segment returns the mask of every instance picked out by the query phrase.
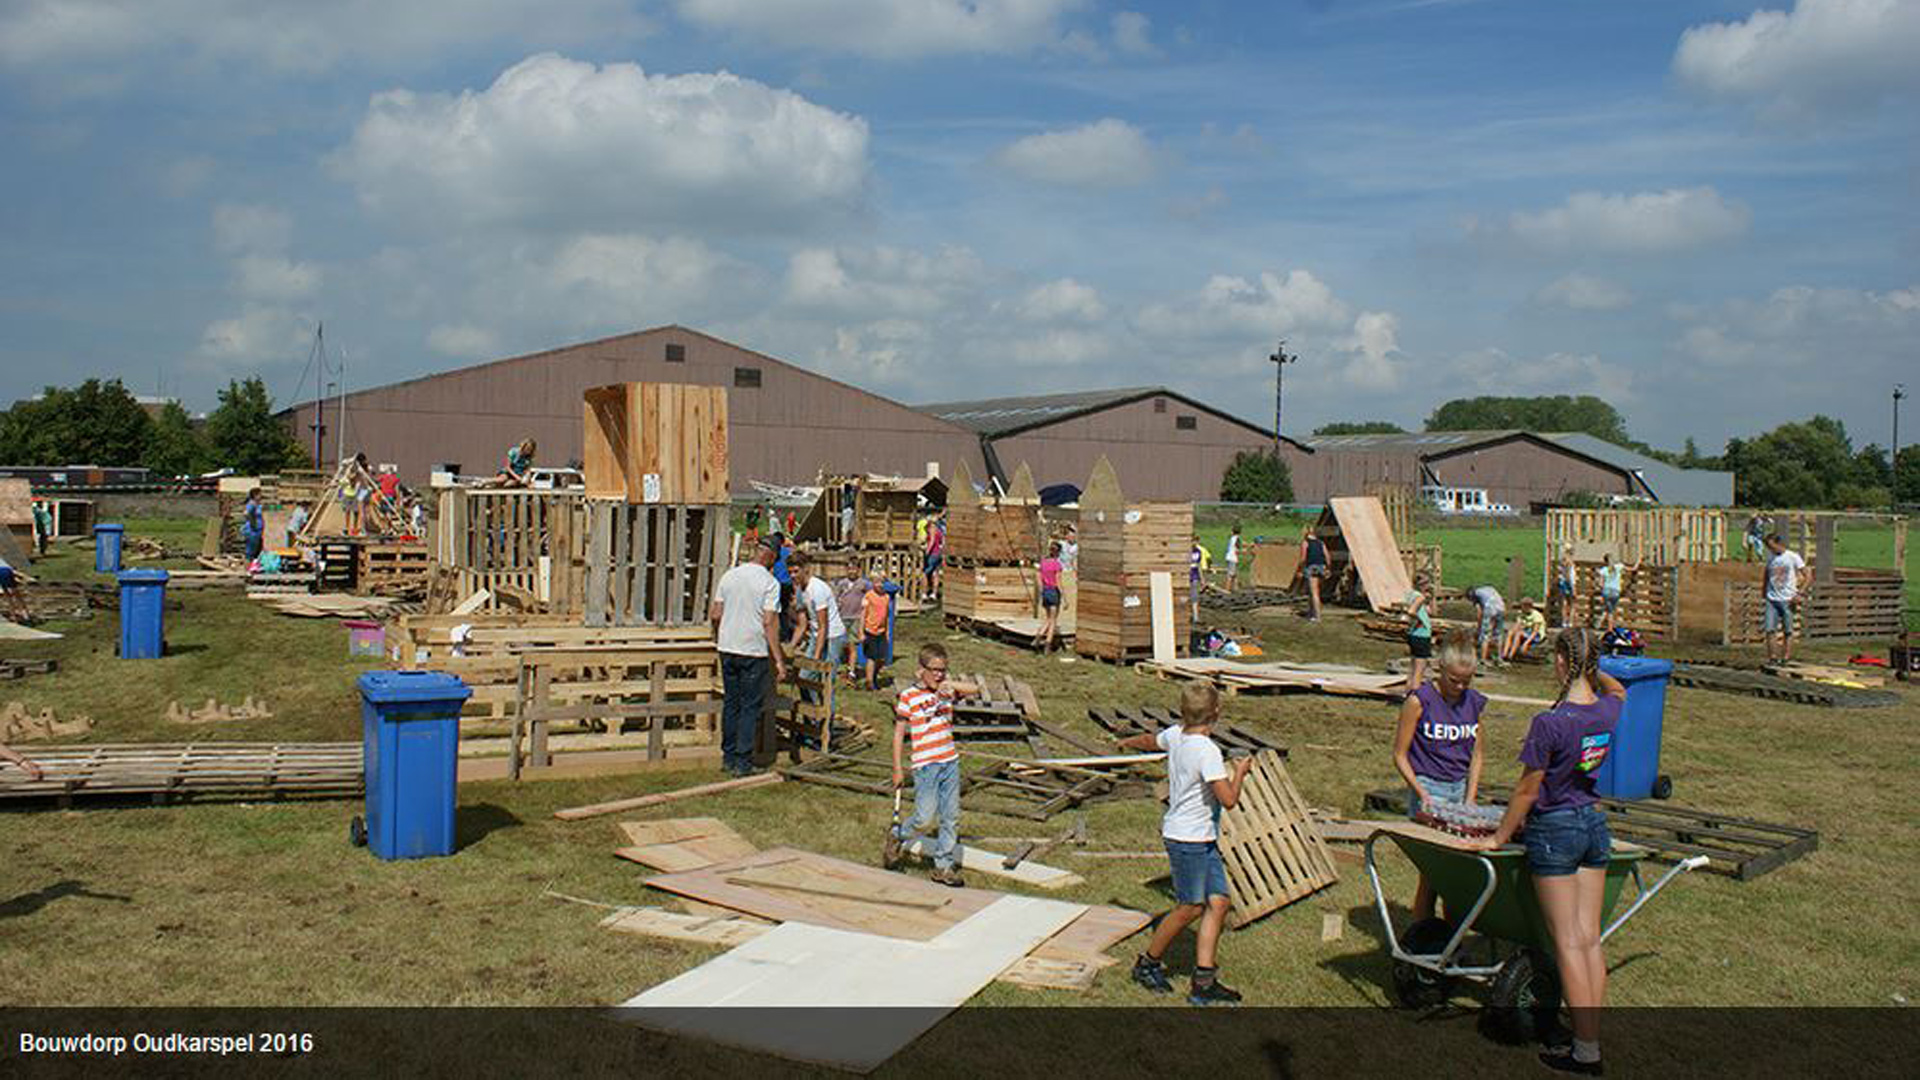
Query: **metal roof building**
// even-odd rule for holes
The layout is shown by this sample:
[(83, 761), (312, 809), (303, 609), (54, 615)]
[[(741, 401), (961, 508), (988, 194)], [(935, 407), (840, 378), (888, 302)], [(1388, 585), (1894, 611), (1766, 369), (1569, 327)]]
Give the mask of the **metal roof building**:
[(1574, 492), (1640, 497), (1674, 505), (1721, 506), (1732, 502), (1732, 474), (1674, 467), (1584, 433), (1537, 434), (1519, 430), (1476, 431), (1325, 436), (1308, 439), (1319, 465), (1316, 472), (1326, 486), (1316, 493), (1300, 492), (1302, 500), (1361, 493), (1366, 483), (1383, 481), (1417, 486), (1434, 485), (1487, 489), (1490, 499), (1523, 509), (1531, 503), (1558, 502)]
[[(1040, 487), (1063, 482), (1082, 486), (1102, 454), (1111, 461), (1128, 498), (1208, 501), (1218, 498), (1222, 477), (1237, 453), (1273, 449), (1273, 432), (1166, 387), (1156, 386), (918, 405), (920, 411), (976, 433), (987, 468), (1003, 478), (1026, 461)], [(1309, 467), (1314, 452), (1291, 440), (1284, 440), (1282, 455), (1296, 476), (1296, 498), (1300, 474)]]

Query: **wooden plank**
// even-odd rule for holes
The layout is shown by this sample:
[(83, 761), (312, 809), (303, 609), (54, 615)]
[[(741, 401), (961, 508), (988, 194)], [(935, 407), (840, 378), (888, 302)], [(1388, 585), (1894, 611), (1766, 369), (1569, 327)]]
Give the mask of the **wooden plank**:
[(1174, 660), (1177, 654), (1174, 636), (1175, 615), (1171, 574), (1165, 571), (1153, 571), (1150, 575), (1150, 585), (1153, 658), (1156, 662), (1168, 662)]
[(1400, 603), (1411, 588), (1397, 543), (1378, 499), (1362, 496), (1329, 499), (1329, 508), (1339, 525), (1340, 537), (1365, 589), (1370, 607), (1378, 613)]
[(554, 816), (561, 820), (578, 820), (601, 815), (645, 808), (687, 798), (752, 788), (781, 782), (782, 777), (777, 773), (765, 773), (752, 776), (626, 799), (563, 809), (555, 812)]
[(772, 930), (773, 924), (741, 917), (686, 914), (653, 907), (619, 908), (599, 923), (604, 928), (620, 932), (670, 940), (729, 947), (740, 945)]

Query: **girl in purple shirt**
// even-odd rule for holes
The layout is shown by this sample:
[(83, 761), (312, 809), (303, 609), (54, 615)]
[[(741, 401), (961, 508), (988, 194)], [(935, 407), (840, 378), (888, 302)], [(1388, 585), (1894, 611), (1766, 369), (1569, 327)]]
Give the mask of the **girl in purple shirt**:
[(1498, 830), (1482, 844), (1489, 849), (1509, 842), (1523, 828), (1529, 869), (1554, 942), (1555, 957), (1573, 1022), (1573, 1044), (1541, 1053), (1542, 1063), (1558, 1071), (1600, 1076), (1599, 1011), (1604, 1001), (1606, 969), (1599, 936), (1610, 835), (1594, 791), (1595, 772), (1611, 751), (1625, 691), (1618, 681), (1598, 670), (1599, 636), (1584, 626), (1562, 630), (1554, 642), (1555, 671), (1563, 686), (1555, 706), (1534, 717), (1519, 758), (1524, 769)]
[[(1488, 699), (1470, 686), (1476, 672), (1477, 659), (1471, 639), (1457, 634), (1448, 636), (1439, 647), (1437, 680), (1419, 686), (1403, 702), (1395, 737), (1394, 762), (1407, 787), (1408, 817), (1417, 817), (1427, 805), (1436, 801), (1473, 803), (1483, 762), (1477, 737), (1480, 718)], [(1412, 917), (1419, 922), (1433, 917), (1435, 894), (1428, 880), (1421, 875), (1415, 895)]]

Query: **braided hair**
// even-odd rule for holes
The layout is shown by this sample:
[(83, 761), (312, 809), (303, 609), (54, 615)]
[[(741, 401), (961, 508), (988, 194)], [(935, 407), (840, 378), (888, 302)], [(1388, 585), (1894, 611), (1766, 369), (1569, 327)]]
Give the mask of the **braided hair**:
[(1566, 676), (1555, 703), (1556, 707), (1564, 702), (1575, 679), (1586, 679), (1590, 688), (1597, 689), (1597, 680), (1599, 652), (1593, 631), (1583, 625), (1562, 629), (1555, 640), (1555, 652), (1566, 664)]

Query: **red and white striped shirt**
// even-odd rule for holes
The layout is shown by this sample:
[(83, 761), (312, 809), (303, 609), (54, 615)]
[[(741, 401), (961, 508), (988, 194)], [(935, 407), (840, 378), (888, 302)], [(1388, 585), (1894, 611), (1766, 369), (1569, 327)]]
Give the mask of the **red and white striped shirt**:
[(958, 756), (951, 729), (953, 695), (949, 692), (932, 690), (914, 683), (900, 692), (896, 705), (896, 717), (907, 724), (912, 768), (945, 762), (957, 762)]

